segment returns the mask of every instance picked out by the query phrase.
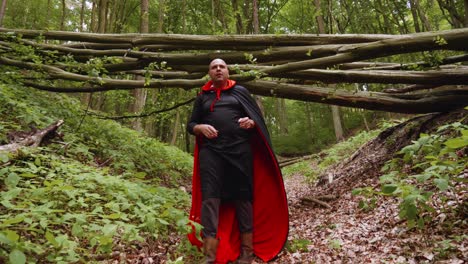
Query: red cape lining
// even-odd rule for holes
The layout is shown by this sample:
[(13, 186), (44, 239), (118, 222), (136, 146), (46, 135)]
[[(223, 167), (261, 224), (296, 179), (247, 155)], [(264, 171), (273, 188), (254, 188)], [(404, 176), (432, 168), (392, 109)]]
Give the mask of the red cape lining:
[[(253, 177), (253, 215), (254, 226), (253, 229), (253, 243), (254, 253), (264, 261), (268, 261), (274, 258), (282, 249), (286, 241), (289, 229), (288, 206), (281, 172), (275, 157), (265, 138), (257, 126), (256, 131), (251, 139), (251, 145), (253, 153), (254, 170)], [(237, 220), (235, 216), (235, 209), (233, 205), (227, 203), (221, 205), (218, 229), (218, 237), (220, 241), (217, 252), (216, 263), (225, 263), (236, 260), (240, 253), (240, 237)], [(198, 137), (194, 153), (194, 167), (192, 183), (192, 207), (190, 213), (189, 219), (200, 224), (201, 198), (200, 179), (198, 161), (198, 151), (201, 141)], [(193, 231), (188, 237), (191, 243), (201, 248), (203, 243), (197, 235), (194, 226)]]

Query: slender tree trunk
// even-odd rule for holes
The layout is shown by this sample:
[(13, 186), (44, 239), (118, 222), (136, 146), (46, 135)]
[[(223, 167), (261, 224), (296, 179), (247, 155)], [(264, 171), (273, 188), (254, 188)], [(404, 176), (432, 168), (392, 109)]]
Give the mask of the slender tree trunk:
[(172, 133), (170, 144), (171, 145), (173, 146), (176, 145), (179, 131), (178, 132), (180, 125), (180, 109), (177, 109), (176, 112), (176, 117), (175, 119), (173, 128)]
[(425, 31), (432, 31), (432, 26), (429, 20), (424, 11), (421, 7), (419, 0), (412, 0), (417, 10), (418, 15), (421, 20), (423, 23)]
[(410, 7), (413, 19), (414, 26), (415, 30), (415, 32), (421, 32), (421, 30), (419, 25), (419, 21), (417, 11), (417, 9), (415, 5), (415, 0), (410, 0), (409, 3), (410, 3)]
[(183, 0), (182, 9), (182, 17), (183, 29), (182, 27), (183, 34), (184, 34), (188, 33), (185, 31), (187, 31), (186, 27), (187, 25), (186, 21), (187, 7), (187, 0)]
[[(149, 33), (149, 0), (141, 0), (141, 9), (140, 28), (140, 33)], [(160, 3), (164, 1), (165, 0), (159, 0)]]
[[(165, 10), (165, 0), (159, 0), (158, 18), (158, 25), (157, 32), (159, 33), (163, 33), (164, 18)], [(149, 23), (147, 20), (147, 25), (149, 25)], [(149, 32), (149, 29), (147, 29), (147, 32)], [(185, 20), (183, 23), (185, 24)]]
[(252, 3), (252, 1), (246, 0), (245, 2), (244, 0), (243, 10), (244, 16), (248, 22), (247, 21), (246, 26), (245, 31), (244, 29), (245, 34), (249, 34), (253, 32), (252, 26), (253, 22), (253, 18), (250, 6)]
[(259, 34), (259, 11), (258, 0), (253, 0), (253, 8), (252, 6), (253, 14), (252, 12), (253, 18), (253, 26), (254, 34)]
[(464, 27), (468, 27), (468, 0), (464, 0), (464, 9), (465, 13), (464, 22)]
[(99, 5), (98, 12), (99, 16), (98, 19), (98, 33), (106, 33), (107, 13), (108, 0), (100, 0)]
[[(88, 31), (95, 33), (98, 29), (97, 16), (97, 6), (96, 1), (99, 1), (97, 0), (93, 0), (92, 3), (91, 15), (91, 19)], [(92, 95), (92, 93), (83, 93), (81, 97), (81, 101), (85, 106), (91, 105)], [(48, 11), (49, 13), (50, 8), (49, 6)]]
[[(259, 34), (259, 23), (258, 8), (259, 8), (257, 0), (253, 0), (252, 11), (252, 18), (253, 18), (252, 22), (253, 34)], [(257, 95), (254, 96), (256, 102), (260, 109), (263, 115), (265, 115), (264, 107), (262, 101), (262, 97)]]
[[(320, 16), (316, 16), (316, 19), (318, 30), (319, 33), (322, 34), (325, 32), (326, 32), (325, 27), (324, 20), (322, 15), (318, 15)], [(321, 1), (319, 0), (314, 0), (314, 3), (316, 10), (317, 13), (321, 13)]]
[(60, 30), (63, 31), (65, 30), (65, 24), (66, 12), (67, 8), (66, 5), (66, 1), (64, 0), (60, 1), (62, 2), (62, 15), (60, 25)]
[(51, 12), (50, 12), (52, 8), (51, 5), (51, 0), (48, 0), (47, 3), (46, 19), (46, 22), (45, 27), (49, 27), (50, 25)]
[(90, 28), (90, 32), (97, 32), (98, 29), (97, 24), (97, 6), (94, 0), (92, 3), (91, 15)]
[[(80, 19), (80, 32), (83, 32), (84, 30), (84, 16), (86, 8), (86, 0), (82, 0), (81, 6)], [(88, 30), (89, 32), (89, 29)]]
[[(461, 17), (458, 13), (455, 6), (453, 1), (452, 0), (448, 1), (441, 0), (437, 0), (439, 6), (443, 13), (445, 13), (444, 10), (448, 11), (450, 20), (448, 20), (451, 25), (455, 28), (459, 28), (463, 27), (463, 22), (467, 19)], [(465, 7), (465, 11), (467, 8), (467, 0), (465, 0), (464, 3)], [(465, 17), (468, 15), (466, 14), (465, 13)]]
[(231, 0), (232, 5), (235, 16), (236, 22), (236, 33), (239, 34), (243, 34), (243, 28), (242, 19), (238, 6), (238, 0)]
[[(143, 89), (137, 89), (133, 90), (134, 102), (132, 106), (132, 112), (137, 114), (142, 112), (144, 108), (146, 103), (147, 93), (147, 89), (141, 88)], [(149, 0), (141, 0), (141, 8), (140, 29), (140, 33), (149, 33)], [(132, 122), (132, 128), (138, 131), (143, 131), (142, 120), (139, 118), (135, 118)], [(145, 77), (137, 76), (137, 80), (143, 80)], [(164, 0), (160, 0), (161, 3)]]
[(211, 9), (212, 21), (212, 33), (214, 34), (216, 31), (216, 24), (215, 7), (215, 0), (211, 0), (211, 4), (212, 10)]
[(315, 134), (313, 130), (312, 132), (313, 126), (313, 118), (311, 106), (311, 103), (307, 102), (304, 102), (305, 106), (306, 121), (308, 130), (305, 134), (310, 136), (311, 143), (314, 144), (315, 142)]
[(6, 6), (7, 2), (7, 0), (2, 0), (2, 1), (0, 9), (0, 27), (2, 27), (3, 23), (3, 19), (5, 15)]
[[(343, 136), (343, 130), (341, 124), (341, 120), (339, 112), (339, 107), (335, 105), (331, 105), (332, 114), (335, 133), (337, 141), (341, 141), (344, 137)], [(315, 0), (314, 2), (317, 13), (316, 20), (318, 25), (319, 33), (321, 34), (325, 34), (325, 24), (321, 9), (320, 0)], [(330, 8), (329, 11), (329, 15), (331, 18), (332, 14)], [(331, 31), (328, 33), (332, 33)]]
[(344, 135), (343, 130), (340, 113), (339, 108), (338, 106), (332, 105), (331, 106), (332, 116), (333, 118), (333, 122), (335, 133), (336, 138), (338, 142), (344, 140)]

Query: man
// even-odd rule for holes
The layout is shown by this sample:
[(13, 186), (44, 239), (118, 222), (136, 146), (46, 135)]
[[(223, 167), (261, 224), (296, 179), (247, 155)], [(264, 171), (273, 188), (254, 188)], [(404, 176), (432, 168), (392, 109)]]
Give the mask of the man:
[(286, 196), (280, 170), (272, 149), (268, 132), (260, 111), (247, 89), (230, 80), (228, 67), (222, 59), (215, 59), (210, 63), (208, 73), (211, 80), (202, 87), (202, 91), (195, 100), (191, 118), (188, 124), (188, 131), (196, 136), (196, 143), (194, 155), (194, 163), (191, 220), (200, 223), (203, 227), (202, 233), (203, 243), (196, 237), (195, 231), (188, 236), (193, 245), (203, 245), (207, 263), (226, 263), (237, 259), (237, 263), (251, 263), (255, 255), (267, 262), (272, 259), (280, 252), (286, 241), (288, 232), (288, 212)]

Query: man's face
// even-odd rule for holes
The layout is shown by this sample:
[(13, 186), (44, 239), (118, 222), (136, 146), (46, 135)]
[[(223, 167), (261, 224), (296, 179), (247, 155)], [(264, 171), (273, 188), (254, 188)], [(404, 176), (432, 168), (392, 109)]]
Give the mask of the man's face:
[(209, 70), (209, 75), (214, 84), (224, 84), (227, 80), (229, 77), (229, 72), (228, 68), (226, 64), (223, 60), (219, 59), (215, 59), (210, 63)]

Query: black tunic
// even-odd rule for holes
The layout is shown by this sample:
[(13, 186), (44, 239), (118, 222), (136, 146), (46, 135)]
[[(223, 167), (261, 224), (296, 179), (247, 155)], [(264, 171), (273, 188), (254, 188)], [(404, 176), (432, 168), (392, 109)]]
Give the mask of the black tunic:
[(198, 124), (207, 124), (211, 125), (218, 130), (218, 137), (211, 139), (203, 137), (203, 142), (200, 147), (199, 156), (202, 195), (202, 199), (213, 198), (221, 198), (224, 200), (252, 200), (252, 155), (249, 140), (251, 134), (250, 130), (240, 128), (238, 121), (241, 118), (247, 116), (244, 109), (236, 97), (232, 95), (232, 88), (222, 92), (220, 98), (216, 101), (212, 112), (210, 109), (216, 97), (216, 93), (212, 91), (205, 91), (197, 97), (188, 126), (188, 130), (193, 134), (193, 127)]

